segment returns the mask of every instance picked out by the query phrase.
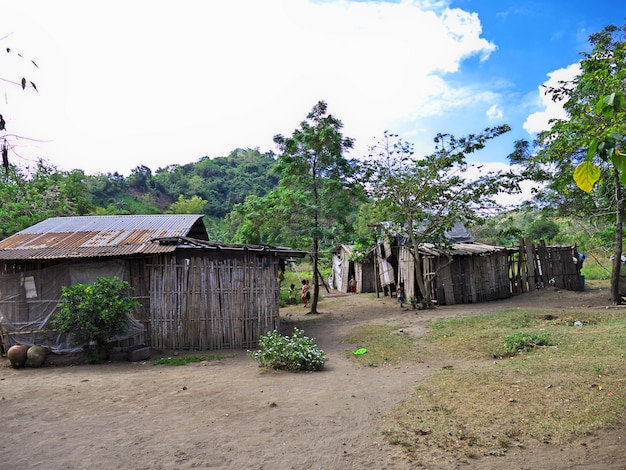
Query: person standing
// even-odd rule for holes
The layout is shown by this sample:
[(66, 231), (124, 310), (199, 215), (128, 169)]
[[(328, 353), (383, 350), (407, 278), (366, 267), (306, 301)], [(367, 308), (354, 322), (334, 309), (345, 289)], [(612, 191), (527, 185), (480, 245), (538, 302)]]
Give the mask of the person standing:
[(310, 297), (310, 288), (309, 281), (304, 279), (300, 282), (302, 282), (301, 294), (301, 298), (304, 303), (304, 307), (307, 308), (309, 303)]
[(400, 284), (397, 289), (396, 294), (397, 292), (397, 298), (401, 308), (403, 308), (403, 304), (405, 301), (403, 285), (401, 284)]
[(289, 293), (289, 304), (296, 305), (297, 303), (296, 299), (296, 295), (295, 284), (292, 283), (290, 286)]
[(353, 274), (349, 281), (349, 288), (351, 293), (356, 293), (356, 281)]

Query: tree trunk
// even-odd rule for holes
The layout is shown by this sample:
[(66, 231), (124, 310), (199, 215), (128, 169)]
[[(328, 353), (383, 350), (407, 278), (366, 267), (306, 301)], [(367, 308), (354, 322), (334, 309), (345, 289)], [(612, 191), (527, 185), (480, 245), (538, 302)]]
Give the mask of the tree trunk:
[[(412, 230), (409, 231), (409, 232), (412, 248), (413, 246), (412, 254), (415, 266), (415, 273), (418, 286), (423, 296), (422, 303), (421, 301), (422, 307), (428, 309), (433, 307), (431, 292), (431, 281), (425, 282), (421, 257), (419, 255), (419, 245)], [(413, 227), (413, 220), (409, 217), (409, 227)]]
[(415, 273), (418, 287), (423, 296), (423, 302), (427, 305), (432, 304), (432, 301), (430, 293), (430, 286), (427, 286), (424, 277), (423, 268), (417, 245), (413, 244), (413, 248), (412, 253), (414, 261), (415, 267)]
[(611, 276), (611, 294), (613, 302), (617, 305), (621, 304), (620, 280), (621, 262), (623, 238), (623, 220), (624, 202), (620, 176), (619, 171), (615, 168), (613, 168), (615, 187), (616, 210), (617, 210), (616, 218), (615, 235), (615, 243)]
[(313, 290), (311, 306), (311, 313), (314, 314), (318, 313), (317, 311), (317, 307), (319, 296), (319, 279), (318, 275), (319, 253), (319, 241), (316, 235), (313, 240), (313, 284), (312, 286)]
[(319, 195), (317, 183), (316, 165), (313, 165), (312, 176), (313, 174), (313, 185), (314, 215), (313, 253), (313, 290), (311, 306), (311, 314), (317, 314), (317, 306), (319, 298), (319, 283), (318, 274), (319, 252), (319, 240), (318, 236), (319, 230)]

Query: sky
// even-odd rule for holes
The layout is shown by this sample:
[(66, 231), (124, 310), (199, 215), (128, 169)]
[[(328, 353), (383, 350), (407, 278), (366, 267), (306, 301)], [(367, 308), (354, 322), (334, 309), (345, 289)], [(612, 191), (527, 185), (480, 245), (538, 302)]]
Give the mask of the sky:
[[(512, 1), (478, 0), (351, 1), (347, 0), (185, 0), (178, 2), (155, 0), (80, 1), (76, 0), (3, 0), (0, 4), (1, 19), (0, 87), (4, 95), (1, 111), (14, 146), (9, 160), (23, 167), (32, 167), (40, 158), (62, 170), (82, 169), (89, 174), (116, 172), (126, 175), (142, 164), (154, 172), (169, 165), (195, 162), (202, 158), (226, 156), (235, 148), (257, 148), (261, 151), (277, 151), (272, 138), (278, 133), (289, 137), (320, 99), (328, 103), (328, 111), (343, 122), (343, 133), (357, 142), (349, 157), (362, 158), (387, 130), (415, 144), (416, 154), (430, 154), (436, 133), (448, 133), (458, 137), (500, 124), (508, 124), (512, 131), (494, 140), (472, 160), (495, 168), (504, 167), (517, 139), (532, 139), (559, 110), (541, 93), (546, 82), (574, 76), (581, 52), (589, 50), (588, 37), (610, 24), (622, 25), (626, 17), (626, 5), (612, 0), (526, 0)], [(35, 83), (37, 90), (17, 86), (22, 77)]]

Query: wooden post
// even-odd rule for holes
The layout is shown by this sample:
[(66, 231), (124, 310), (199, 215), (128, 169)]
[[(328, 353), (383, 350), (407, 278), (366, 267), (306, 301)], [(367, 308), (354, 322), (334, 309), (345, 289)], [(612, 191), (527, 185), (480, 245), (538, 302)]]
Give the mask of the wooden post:
[(373, 251), (374, 261), (374, 277), (375, 277), (374, 281), (376, 293), (377, 298), (381, 297), (380, 296), (378, 285), (380, 281), (379, 277), (378, 258), (378, 248), (377, 250), (378, 245), (376, 245)]

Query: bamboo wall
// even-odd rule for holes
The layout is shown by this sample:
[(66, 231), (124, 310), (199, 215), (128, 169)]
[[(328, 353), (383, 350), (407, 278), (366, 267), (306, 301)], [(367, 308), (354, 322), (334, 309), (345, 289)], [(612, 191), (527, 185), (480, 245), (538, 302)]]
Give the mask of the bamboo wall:
[(150, 306), (149, 329), (150, 346), (159, 349), (212, 350), (256, 347), (260, 335), (279, 328), (278, 259), (269, 255), (246, 252), (225, 254), (213, 252), (204, 256), (157, 256), (148, 267), (150, 271)]

